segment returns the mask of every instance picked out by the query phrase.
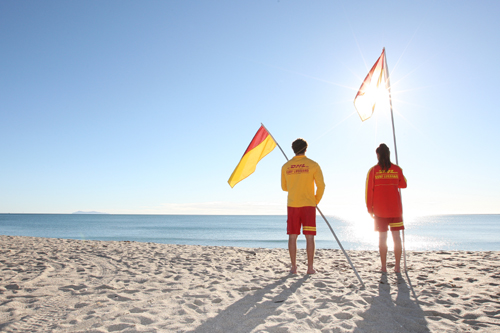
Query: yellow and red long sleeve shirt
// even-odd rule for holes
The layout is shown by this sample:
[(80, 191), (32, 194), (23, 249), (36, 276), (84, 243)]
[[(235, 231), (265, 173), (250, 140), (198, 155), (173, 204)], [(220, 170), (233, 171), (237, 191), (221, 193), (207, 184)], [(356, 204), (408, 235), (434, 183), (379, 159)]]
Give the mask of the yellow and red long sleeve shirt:
[(407, 188), (407, 183), (402, 170), (399, 166), (392, 164), (390, 168), (387, 171), (383, 171), (379, 165), (376, 165), (369, 170), (366, 180), (366, 189), (365, 198), (368, 212), (379, 217), (402, 217), (402, 209), (401, 198), (398, 188)]
[[(325, 187), (322, 171), (319, 164), (303, 155), (299, 156), (296, 156), (283, 165), (281, 175), (281, 183), (283, 191), (288, 191), (287, 207), (300, 207), (311, 206), (315, 207), (320, 201), (324, 193)], [(315, 195), (315, 184), (317, 189)]]

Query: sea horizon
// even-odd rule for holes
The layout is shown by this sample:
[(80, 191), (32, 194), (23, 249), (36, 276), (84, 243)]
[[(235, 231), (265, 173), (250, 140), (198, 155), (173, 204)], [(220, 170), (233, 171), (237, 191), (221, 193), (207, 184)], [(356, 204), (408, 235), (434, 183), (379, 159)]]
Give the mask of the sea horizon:
[[(148, 242), (170, 244), (227, 246), (258, 248), (286, 248), (288, 240), (286, 233), (286, 215), (213, 215), (191, 214), (158, 214), (40, 213), (0, 213), (0, 234), (12, 236), (23, 236), (88, 240)], [(412, 217), (405, 220), (406, 250), (424, 251), (435, 250), (497, 251), (500, 247), (500, 214), (438, 214)], [(368, 217), (349, 219), (326, 215), (328, 221), (345, 250), (378, 250), (378, 234), (373, 231), (373, 221)], [(316, 248), (339, 249), (339, 245), (321, 216), (317, 216), (317, 225)], [(301, 234), (298, 241), (299, 248), (304, 248), (305, 240)], [(392, 242), (389, 234), (388, 241), (390, 247)]]
[[(0, 215), (158, 215), (162, 216), (164, 215), (168, 216), (175, 215), (198, 216), (288, 216), (285, 214), (197, 214), (189, 213), (191, 214), (177, 213), (119, 213), (97, 212), (75, 211), (77, 212), (65, 213), (58, 213), (60, 212), (52, 213), (40, 213), (10, 212), (6, 212), (0, 213)], [(431, 213), (427, 214), (411, 215), (414, 217), (437, 216), (449, 216), (484, 215), (500, 215), (500, 213)], [(339, 216), (343, 214), (341, 214), (325, 215), (326, 216)], [(319, 217), (322, 215), (318, 215)]]

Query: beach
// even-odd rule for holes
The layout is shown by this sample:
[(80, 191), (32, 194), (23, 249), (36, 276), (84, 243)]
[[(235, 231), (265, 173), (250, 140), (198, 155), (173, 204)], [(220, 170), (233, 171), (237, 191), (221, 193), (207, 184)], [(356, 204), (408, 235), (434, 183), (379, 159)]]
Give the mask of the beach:
[[(121, 241), (94, 241), (14, 236), (0, 236), (0, 331), (5, 332), (496, 332), (500, 330), (500, 251), (407, 251), (408, 277), (389, 272), (386, 276), (379, 272), (379, 257), (376, 251), (347, 251), (364, 284), (363, 288), (341, 250), (318, 249), (315, 258), (316, 275), (306, 275), (305, 250), (298, 250), (298, 275), (290, 275), (287, 249), (275, 249), (162, 244)], [(394, 259), (390, 251), (388, 258), (390, 269)]]

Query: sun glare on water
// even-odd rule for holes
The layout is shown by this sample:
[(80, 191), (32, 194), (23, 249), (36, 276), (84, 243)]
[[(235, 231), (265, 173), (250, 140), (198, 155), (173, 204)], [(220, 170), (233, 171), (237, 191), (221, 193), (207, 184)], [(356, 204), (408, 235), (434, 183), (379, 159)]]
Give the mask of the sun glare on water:
[[(337, 230), (333, 227), (339, 238), (342, 243), (356, 244), (349, 248), (353, 250), (378, 250), (379, 233), (374, 231), (374, 221), (367, 212), (359, 211), (355, 213), (349, 212), (335, 217), (343, 222), (341, 229)], [(437, 247), (447, 247), (446, 242), (438, 238), (414, 235), (411, 229), (421, 224), (421, 216), (418, 215), (406, 214), (404, 218), (405, 230), (405, 246), (406, 250), (414, 250), (418, 251), (434, 249)], [(394, 249), (394, 245), (390, 231), (388, 231), (387, 244), (390, 252)]]

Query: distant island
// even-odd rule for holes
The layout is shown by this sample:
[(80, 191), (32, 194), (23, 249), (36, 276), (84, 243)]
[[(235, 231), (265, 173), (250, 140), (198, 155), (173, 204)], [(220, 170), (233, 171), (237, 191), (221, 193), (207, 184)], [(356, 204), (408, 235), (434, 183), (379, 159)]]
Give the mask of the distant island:
[(94, 211), (78, 211), (71, 214), (108, 214), (110, 213), (106, 213)]

